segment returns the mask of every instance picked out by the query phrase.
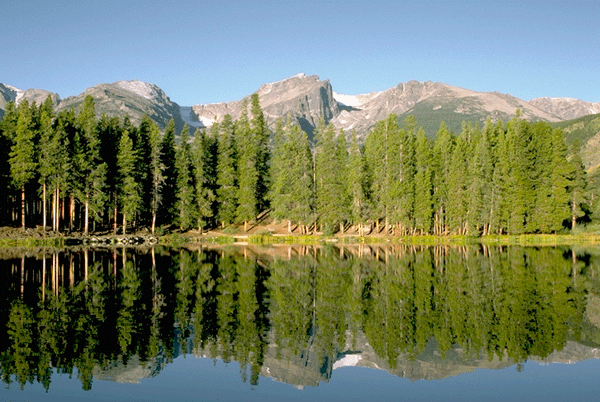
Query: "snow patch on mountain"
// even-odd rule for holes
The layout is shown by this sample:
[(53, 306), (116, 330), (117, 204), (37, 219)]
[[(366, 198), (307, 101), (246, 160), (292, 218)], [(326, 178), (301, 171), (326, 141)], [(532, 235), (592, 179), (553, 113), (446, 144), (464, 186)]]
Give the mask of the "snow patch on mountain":
[(3, 85), (7, 88), (14, 92), (15, 92), (15, 98), (14, 100), (16, 105), (18, 105), (23, 97), (25, 92), (25, 91), (22, 90), (10, 85), (6, 84), (1, 84)]
[(206, 124), (205, 123), (202, 118), (199, 118), (200, 121), (196, 121), (192, 119), (192, 107), (190, 107), (180, 106), (180, 111), (183, 122), (187, 124), (190, 127), (195, 127), (204, 128), (210, 126)]
[(333, 91), (333, 96), (336, 101), (346, 106), (353, 107), (358, 107), (362, 106), (362, 103), (356, 95), (349, 95), (341, 94), (334, 92)]
[(120, 81), (115, 84), (122, 88), (134, 93), (147, 99), (153, 99), (159, 96), (157, 88), (154, 84), (150, 84), (142, 81), (134, 80), (128, 81)]
[(362, 356), (360, 354), (356, 354), (354, 355), (346, 355), (341, 359), (337, 360), (333, 365), (333, 370), (343, 367), (352, 367), (357, 366), (360, 361), (362, 360)]

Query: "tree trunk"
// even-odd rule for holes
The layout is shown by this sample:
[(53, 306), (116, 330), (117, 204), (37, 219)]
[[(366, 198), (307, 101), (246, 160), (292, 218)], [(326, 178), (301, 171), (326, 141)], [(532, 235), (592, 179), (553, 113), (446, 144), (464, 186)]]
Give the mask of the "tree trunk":
[(574, 231), (576, 226), (576, 222), (577, 218), (576, 213), (576, 205), (574, 201), (572, 203), (572, 231)]
[(46, 183), (44, 180), (43, 189), (43, 197), (42, 201), (43, 207), (42, 206), (43, 212), (43, 229), (44, 233), (46, 231), (47, 219), (47, 209), (46, 190)]
[(118, 213), (116, 201), (115, 199), (114, 215), (114, 219), (113, 232), (115, 234), (117, 233), (117, 229), (118, 223), (117, 225), (118, 219)]
[[(151, 232), (154, 236), (155, 231), (156, 217), (156, 213), (153, 213), (151, 228)], [(201, 231), (201, 228), (198, 229)]]
[(21, 225), (23, 230), (25, 230), (25, 203), (26, 205), (25, 198), (25, 185), (23, 185), (21, 189)]
[(126, 219), (126, 215), (127, 214), (123, 213), (123, 235), (127, 234), (126, 233), (126, 226), (127, 224)]
[(71, 231), (73, 231), (74, 225), (74, 221), (75, 205), (75, 201), (73, 196), (71, 196), (70, 199), (69, 218), (70, 220), (69, 227)]
[(84, 226), (84, 234), (87, 235), (88, 235), (89, 231), (89, 194), (87, 194), (86, 197), (85, 207)]

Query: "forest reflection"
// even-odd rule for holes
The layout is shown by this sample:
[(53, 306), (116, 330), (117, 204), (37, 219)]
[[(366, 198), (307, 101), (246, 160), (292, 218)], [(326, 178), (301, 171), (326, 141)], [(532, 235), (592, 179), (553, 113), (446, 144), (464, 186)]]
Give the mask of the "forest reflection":
[(365, 349), (373, 350), (372, 365), (401, 376), (403, 362), (419, 360), (425, 353), (433, 353), (443, 360), (458, 353), (461, 360), (474, 359), (519, 364), (530, 358), (546, 359), (553, 352), (562, 350), (569, 340), (593, 347), (600, 345), (600, 285), (598, 281), (600, 249), (578, 250), (567, 247), (394, 246), (384, 247), (358, 245), (354, 246), (292, 246), (263, 248), (188, 248), (30, 250), (24, 253), (4, 251), (0, 265), (0, 372), (3, 383), (25, 387), (27, 383), (40, 382), (47, 390), (55, 373), (77, 375), (84, 389), (91, 389), (94, 378), (118, 380), (117, 373), (129, 367), (145, 367), (145, 376), (155, 376), (179, 355), (188, 354), (239, 363), (241, 380), (256, 385), (261, 375), (298, 385), (315, 385), (331, 376), (332, 369), (347, 356), (361, 356), (368, 367)]

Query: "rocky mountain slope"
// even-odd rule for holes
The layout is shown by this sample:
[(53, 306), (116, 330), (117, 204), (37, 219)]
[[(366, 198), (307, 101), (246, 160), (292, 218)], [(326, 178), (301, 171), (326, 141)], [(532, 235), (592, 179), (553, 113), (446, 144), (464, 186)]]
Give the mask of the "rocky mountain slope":
[(110, 84), (100, 84), (90, 88), (79, 95), (62, 100), (58, 106), (58, 110), (68, 109), (72, 107), (76, 109), (80, 106), (87, 95), (92, 95), (96, 103), (96, 115), (106, 113), (110, 116), (124, 117), (128, 115), (134, 124), (138, 124), (142, 116), (146, 113), (163, 130), (170, 119), (174, 118), (176, 126), (179, 130), (184, 126), (179, 105), (174, 102), (156, 85), (134, 80), (130, 81), (120, 81)]
[(600, 102), (594, 103), (586, 102), (581, 100), (569, 98), (551, 98), (545, 97), (532, 100), (528, 103), (559, 117), (563, 120), (569, 120), (578, 118), (587, 115), (600, 113)]
[[(450, 130), (460, 132), (462, 121), (470, 121), (482, 124), (488, 118), (495, 120), (509, 120), (518, 107), (526, 119), (556, 122), (564, 120), (566, 115), (551, 103), (536, 102), (527, 102), (512, 96), (496, 92), (486, 93), (455, 87), (442, 83), (410, 81), (384, 91), (355, 95), (347, 95), (334, 92), (328, 80), (321, 81), (318, 76), (308, 76), (300, 74), (285, 80), (261, 86), (257, 91), (268, 122), (272, 128), (277, 118), (289, 118), (298, 122), (303, 129), (311, 134), (320, 118), (332, 123), (338, 129), (343, 128), (349, 137), (351, 130), (356, 130), (359, 138), (364, 139), (376, 122), (395, 112), (401, 121), (409, 114), (413, 114), (429, 136), (434, 136), (441, 121), (445, 121)], [(239, 115), (242, 100), (232, 102), (192, 106), (193, 111), (203, 126), (208, 127), (215, 121), (220, 121), (225, 114), (230, 114), (235, 120)], [(571, 115), (582, 115), (593, 109), (582, 107), (572, 109)]]
[[(287, 79), (263, 85), (256, 90), (268, 123), (273, 129), (278, 118), (290, 119), (300, 125), (310, 136), (321, 118), (339, 129), (343, 128), (349, 137), (352, 130), (356, 130), (360, 139), (364, 139), (375, 123), (391, 113), (396, 113), (401, 121), (411, 113), (429, 136), (434, 136), (441, 121), (445, 121), (450, 130), (459, 132), (463, 120), (481, 124), (488, 118), (506, 120), (512, 116), (517, 108), (521, 109), (526, 119), (556, 122), (600, 112), (600, 104), (565, 98), (539, 98), (528, 102), (509, 95), (496, 92), (478, 92), (441, 83), (409, 81), (384, 91), (355, 95), (335, 93), (330, 82), (313, 75), (299, 74)], [(133, 80), (98, 85), (89, 88), (81, 94), (61, 100), (57, 94), (42, 90), (22, 90), (0, 83), (0, 117), (7, 102), (13, 100), (19, 103), (23, 98), (40, 103), (48, 94), (52, 95), (59, 110), (79, 106), (86, 95), (91, 94), (96, 99), (97, 113), (123, 117), (128, 114), (133, 123), (137, 123), (143, 114), (147, 114), (163, 129), (170, 118), (174, 118), (178, 129), (185, 123), (192, 127), (206, 128), (229, 114), (235, 119), (239, 117), (243, 99), (222, 103), (181, 106), (174, 102), (156, 85)]]
[(0, 119), (4, 114), (4, 110), (8, 102), (13, 101), (17, 104), (26, 99), (30, 102), (34, 102), (39, 104), (45, 100), (49, 94), (52, 97), (55, 107), (59, 104), (60, 98), (58, 94), (40, 89), (28, 89), (24, 91), (6, 84), (0, 83)]
[[(462, 121), (471, 121), (483, 123), (488, 117), (494, 120), (508, 120), (518, 107), (522, 110), (525, 118), (531, 120), (560, 121), (558, 117), (517, 98), (495, 92), (491, 93), (481, 93), (440, 83), (411, 81), (407, 83), (402, 83), (383, 92), (358, 96), (350, 109), (343, 110), (340, 114), (333, 119), (334, 126), (344, 128), (345, 131), (356, 130), (360, 137), (364, 137), (377, 121), (383, 119), (390, 113), (396, 113), (401, 120), (409, 114), (414, 115), (418, 123), (423, 126), (428, 135), (433, 136), (436, 132), (441, 121), (445, 121), (450, 130), (459, 132)], [(350, 97), (338, 95), (338, 101), (342, 102)]]
[[(303, 74), (299, 74), (290, 78), (277, 82), (262, 85), (257, 91), (263, 111), (270, 127), (274, 128), (276, 120), (280, 117), (285, 119), (288, 117), (299, 124), (304, 131), (311, 134), (321, 118), (328, 122), (338, 115), (340, 105), (334, 98), (332, 87), (328, 80), (322, 81), (316, 76), (307, 76)], [(220, 121), (226, 114), (230, 114), (234, 119), (238, 118), (241, 112), (243, 100), (233, 101), (233, 102), (202, 105), (196, 105), (192, 107), (194, 113), (204, 126), (210, 126), (215, 121)]]

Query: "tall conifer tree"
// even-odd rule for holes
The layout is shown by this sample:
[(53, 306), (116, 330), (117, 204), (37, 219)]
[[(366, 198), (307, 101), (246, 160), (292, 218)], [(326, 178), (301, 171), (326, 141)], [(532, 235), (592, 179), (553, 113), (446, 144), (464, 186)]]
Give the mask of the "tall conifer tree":
[(159, 215), (163, 224), (172, 224), (175, 218), (176, 191), (177, 181), (177, 173), (175, 165), (176, 156), (175, 141), (175, 124), (174, 119), (170, 119), (165, 129), (161, 145), (161, 161), (164, 168), (164, 183), (162, 189), (162, 201)]
[(36, 148), (36, 133), (33, 126), (34, 124), (32, 110), (26, 98), (18, 107), (18, 116), (15, 134), (9, 157), (12, 181), (13, 185), (20, 190), (21, 196), (21, 227), (25, 231), (26, 223), (26, 187), (33, 179), (35, 175), (37, 167)]
[(123, 130), (119, 145), (117, 162), (119, 173), (119, 188), (118, 197), (121, 208), (123, 227), (123, 234), (126, 234), (128, 221), (136, 215), (140, 207), (142, 200), (140, 193), (141, 186), (136, 179), (136, 157), (133, 145), (133, 141), (127, 130)]
[(187, 123), (182, 130), (180, 137), (180, 142), (176, 154), (177, 188), (176, 194), (177, 196), (176, 208), (178, 212), (178, 223), (181, 230), (188, 230), (196, 225), (198, 212), (195, 197), (195, 182), (191, 149), (189, 142), (189, 131)]
[(424, 129), (419, 129), (416, 139), (415, 150), (415, 167), (416, 171), (415, 178), (415, 188), (414, 209), (415, 229), (421, 234), (429, 234), (432, 226), (433, 207), (432, 188), (432, 164), (431, 145), (425, 134)]
[(217, 181), (217, 196), (219, 207), (218, 218), (222, 225), (232, 223), (235, 219), (238, 202), (237, 197), (237, 186), (238, 180), (237, 163), (237, 148), (233, 122), (231, 117), (228, 113), (219, 124), (220, 128), (218, 142)]

